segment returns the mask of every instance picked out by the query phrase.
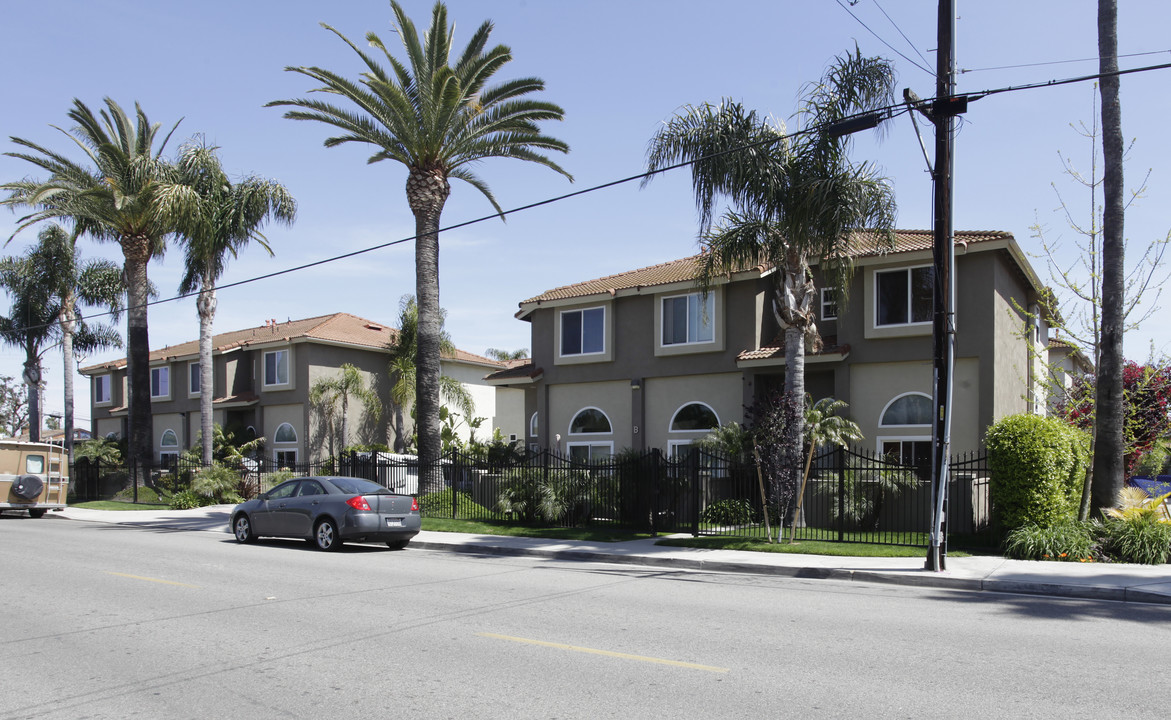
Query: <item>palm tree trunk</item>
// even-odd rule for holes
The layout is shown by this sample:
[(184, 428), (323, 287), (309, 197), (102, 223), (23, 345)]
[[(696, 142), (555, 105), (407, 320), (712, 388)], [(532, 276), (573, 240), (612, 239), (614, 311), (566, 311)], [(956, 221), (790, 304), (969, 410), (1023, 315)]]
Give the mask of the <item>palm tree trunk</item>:
[(201, 459), (203, 466), (209, 467), (213, 464), (214, 420), (213, 415), (214, 379), (212, 349), (213, 326), (217, 303), (214, 277), (209, 274), (202, 279), (202, 290), (197, 297), (197, 307), (200, 323), (199, 352), (200, 392)]
[(128, 408), (128, 448), (131, 461), (137, 465), (139, 476), (136, 480), (141, 484), (153, 462), (153, 420), (152, 416), (147, 308), (149, 287), (147, 267), (151, 254), (149, 238), (137, 236), (122, 237), (124, 272), (127, 287), (127, 354)]
[(440, 404), (440, 365), (439, 230), (442, 208), (450, 192), (450, 186), (440, 171), (428, 172), (412, 169), (407, 184), (408, 201), (416, 219), (416, 295), (418, 311), (415, 402), (421, 482), (420, 492), (435, 492), (442, 489), (442, 478), (438, 463), (441, 451), (439, 408)]
[(393, 424), (395, 437), (393, 446), (396, 453), (403, 453), (406, 448), (406, 440), (404, 436), (405, 429), (404, 426), (404, 414), (401, 405), (395, 403), (393, 409)]
[(1095, 446), (1092, 498), (1095, 508), (1113, 507), (1123, 483), (1124, 466), (1123, 401), (1123, 371), (1124, 245), (1123, 143), (1118, 76), (1108, 74), (1117, 72), (1117, 0), (1098, 0), (1098, 15), (1101, 109), (1103, 134), (1104, 194), (1102, 259), (1102, 331), (1095, 406)]
[(24, 364), (24, 381), (27, 387), (29, 438), (31, 442), (41, 442), (40, 429), (42, 422), (40, 395), (40, 364), (38, 358), (30, 351)]
[(344, 390), (341, 394), (341, 412), (339, 452), (343, 452), (347, 445), (349, 433), (348, 420), (348, 394)]
[(64, 306), (61, 311), (59, 321), (62, 332), (62, 353), (64, 369), (64, 400), (63, 423), (64, 434), (63, 445), (65, 451), (67, 463), (72, 464), (73, 459), (74, 429), (74, 359), (73, 338), (76, 316), (73, 310), (74, 297), (64, 297)]

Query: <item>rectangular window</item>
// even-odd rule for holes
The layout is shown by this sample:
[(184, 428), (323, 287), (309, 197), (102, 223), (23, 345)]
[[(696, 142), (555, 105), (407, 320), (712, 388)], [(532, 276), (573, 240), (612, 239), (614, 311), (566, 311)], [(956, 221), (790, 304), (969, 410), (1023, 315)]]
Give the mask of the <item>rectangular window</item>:
[(566, 311), (561, 314), (561, 355), (601, 354), (605, 351), (605, 309), (599, 307), (581, 310)]
[(934, 293), (933, 278), (933, 268), (928, 266), (914, 268), (876, 272), (876, 326), (900, 325), (932, 322)]
[(111, 389), (111, 376), (107, 375), (103, 375), (94, 377), (93, 382), (94, 404), (107, 404), (112, 402)]
[(179, 453), (176, 451), (160, 451), (159, 456), (160, 469), (172, 471), (173, 472), (177, 470), (179, 457)]
[(663, 298), (661, 311), (662, 323), (662, 345), (669, 345), (697, 343), (709, 343), (713, 341), (714, 311), (714, 293), (709, 293), (705, 298), (702, 293), (697, 292), (684, 295)]
[(170, 396), (169, 383), (169, 367), (151, 368), (151, 398), (167, 398)]
[(830, 288), (821, 288), (821, 318), (825, 320), (837, 319), (838, 315), (836, 293), (834, 289)]
[(264, 353), (264, 378), (263, 382), (264, 386), (283, 385), (289, 384), (289, 350), (279, 350)]
[(567, 450), (571, 461), (584, 464), (606, 461), (610, 458), (613, 453), (613, 442), (607, 442), (605, 443), (567, 443)]
[(201, 373), (199, 363), (189, 363), (189, 395), (196, 395), (200, 394), (201, 386)]
[(297, 450), (276, 450), (274, 456), (275, 461), (278, 468), (283, 468), (294, 469), (297, 464)]

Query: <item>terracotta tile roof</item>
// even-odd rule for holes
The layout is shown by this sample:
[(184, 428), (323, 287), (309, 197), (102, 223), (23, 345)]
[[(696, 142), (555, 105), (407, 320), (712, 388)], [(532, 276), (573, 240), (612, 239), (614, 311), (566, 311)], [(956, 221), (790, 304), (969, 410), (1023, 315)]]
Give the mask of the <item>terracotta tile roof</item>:
[[(588, 296), (605, 293), (614, 294), (620, 290), (638, 289), (694, 280), (699, 276), (701, 254), (685, 258), (552, 289), (522, 302), (521, 305)], [(929, 230), (896, 230), (893, 248), (883, 248), (873, 233), (855, 233), (852, 239), (853, 254), (855, 258), (871, 257), (889, 254), (930, 250), (933, 244), (933, 232)], [(955, 235), (957, 243), (969, 245), (982, 242), (1012, 238), (1011, 233), (1000, 231), (957, 231)], [(740, 268), (738, 272), (754, 270), (762, 272), (770, 268), (766, 262), (757, 266)]]
[[(737, 356), (737, 361), (762, 360), (783, 360), (785, 356), (785, 350), (782, 338), (758, 349), (741, 351)], [(825, 337), (822, 349), (818, 352), (812, 352), (807, 344), (805, 355), (809, 357), (848, 354), (850, 350), (850, 344), (837, 344), (836, 337)]]
[[(386, 325), (346, 313), (336, 313), (328, 315), (263, 325), (214, 335), (212, 339), (213, 354), (226, 352), (238, 348), (310, 340), (376, 349), (382, 349), (395, 337), (397, 330)], [(198, 339), (150, 351), (149, 358), (151, 362), (198, 355)], [(503, 365), (494, 360), (457, 349), (453, 360), (498, 367)], [(81, 372), (126, 367), (125, 357), (113, 361), (81, 368)]]

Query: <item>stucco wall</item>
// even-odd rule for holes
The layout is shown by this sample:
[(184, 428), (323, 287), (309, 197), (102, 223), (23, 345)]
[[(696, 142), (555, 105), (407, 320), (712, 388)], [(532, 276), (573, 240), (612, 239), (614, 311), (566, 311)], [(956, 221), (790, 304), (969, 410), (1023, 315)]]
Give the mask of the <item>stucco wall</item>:
[(693, 440), (703, 437), (707, 432), (669, 432), (670, 423), (675, 414), (682, 406), (694, 402), (701, 402), (712, 408), (721, 424), (743, 423), (742, 394), (742, 373), (736, 372), (719, 374), (653, 378), (646, 380), (644, 400), (645, 447), (668, 450), (669, 440)]
[[(595, 442), (612, 442), (614, 452), (633, 446), (631, 408), (631, 386), (629, 381), (615, 381), (552, 386), (548, 388), (550, 421), (548, 431), (549, 447), (557, 446), (563, 453), (568, 442), (590, 441)], [(569, 426), (574, 416), (581, 410), (588, 407), (598, 408), (609, 418), (613, 432), (606, 435), (570, 435)], [(561, 434), (561, 440), (558, 444), (553, 437)]]

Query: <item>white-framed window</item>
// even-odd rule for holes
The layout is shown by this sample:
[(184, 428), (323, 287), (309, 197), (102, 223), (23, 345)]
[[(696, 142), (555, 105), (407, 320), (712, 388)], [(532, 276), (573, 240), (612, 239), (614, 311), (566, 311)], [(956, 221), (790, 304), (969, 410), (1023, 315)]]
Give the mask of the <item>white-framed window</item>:
[(291, 424), (286, 422), (279, 425), (273, 435), (274, 454), (273, 458), (277, 466), (283, 468), (292, 468), (296, 465), (298, 452), (296, 446), (298, 439), (297, 431)]
[(681, 440), (678, 439), (674, 440), (668, 440), (668, 456), (672, 458), (682, 458), (687, 456), (691, 451), (693, 440), (689, 439)]
[(603, 442), (592, 441), (588, 442), (568, 442), (566, 446), (569, 458), (573, 462), (586, 464), (605, 460), (613, 456), (613, 442)]
[(562, 311), (560, 315), (560, 356), (570, 356), (603, 354), (605, 350), (605, 307), (595, 307), (582, 309)]
[(264, 365), (263, 372), (263, 385), (267, 387), (289, 385), (289, 349), (278, 350), (265, 352), (263, 356)]
[(94, 405), (108, 405), (112, 403), (112, 392), (111, 375), (104, 375), (94, 376), (93, 382)]
[(678, 409), (672, 417), (669, 427), (669, 432), (701, 432), (706, 433), (719, 427), (720, 423), (718, 416), (710, 406), (702, 402), (691, 402), (685, 404)]
[(199, 396), (201, 388), (201, 371), (199, 362), (192, 362), (188, 364), (188, 394), (191, 396)]
[(934, 308), (934, 290), (933, 269), (930, 265), (910, 268), (875, 272), (875, 326), (886, 326), (924, 324), (932, 321)]
[(929, 471), (932, 453), (931, 431), (933, 402), (929, 395), (917, 391), (898, 395), (887, 404), (880, 415), (879, 428), (888, 429), (889, 434), (882, 434), (876, 439), (878, 450), (888, 461), (919, 469), (920, 473)]
[(579, 411), (570, 423), (569, 430), (569, 435), (599, 435), (612, 433), (612, 425), (607, 415), (597, 407), (586, 407)]
[(824, 320), (830, 320), (837, 319), (838, 315), (837, 296), (836, 288), (820, 288), (821, 308), (821, 318)]
[(179, 444), (177, 434), (171, 429), (167, 429), (160, 435), (159, 448), (159, 458), (162, 465), (170, 467), (174, 466), (177, 462), (179, 455)]
[(538, 413), (534, 412), (530, 417), (529, 426), (529, 433), (530, 437), (538, 437)]
[(151, 395), (152, 399), (165, 399), (170, 397), (169, 371), (170, 367), (164, 366), (151, 368)]
[(686, 294), (662, 297), (661, 302), (661, 342), (663, 346), (708, 343), (714, 342), (715, 304), (715, 293), (709, 293), (705, 296), (702, 292), (694, 292)]

